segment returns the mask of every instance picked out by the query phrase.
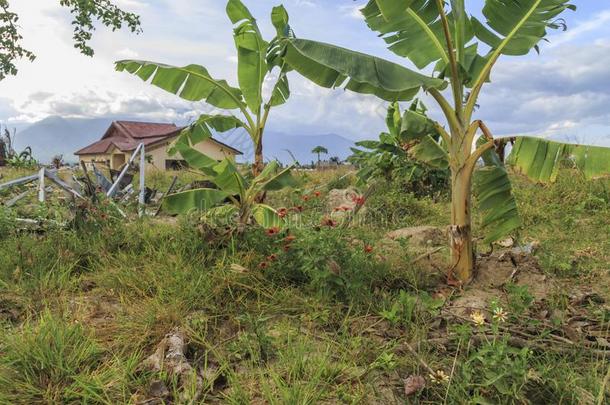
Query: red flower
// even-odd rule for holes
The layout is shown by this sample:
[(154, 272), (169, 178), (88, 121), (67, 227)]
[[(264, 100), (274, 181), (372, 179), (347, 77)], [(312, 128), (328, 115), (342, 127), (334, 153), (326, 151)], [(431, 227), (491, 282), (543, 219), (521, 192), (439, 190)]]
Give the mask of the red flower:
[(335, 227), (337, 224), (337, 222), (329, 218), (324, 218), (321, 224), (324, 226)]
[(301, 205), (293, 207), (293, 209), (297, 212), (302, 212), (303, 210), (303, 206), (299, 206)]
[(295, 240), (296, 238), (297, 237), (293, 235), (289, 235), (287, 236), (286, 236), (284, 240), (288, 243), (289, 243)]
[(308, 195), (304, 195), (303, 197), (302, 195), (302, 199), (305, 201), (308, 201), (309, 200), (309, 196)]
[(269, 236), (273, 236), (279, 233), (280, 231), (279, 227), (271, 227), (273, 228), (269, 228), (266, 230), (266, 234)]
[(276, 254), (272, 254), (268, 256), (267, 259), (269, 261), (275, 261), (277, 259), (277, 255)]
[(288, 252), (290, 250), (291, 246), (288, 244), (283, 246), (283, 250), (284, 252)]
[(320, 191), (315, 191), (314, 193), (315, 197), (320, 197), (321, 193)]
[(373, 251), (373, 247), (370, 245), (365, 245), (364, 249), (365, 253), (371, 253)]
[(259, 268), (264, 269), (268, 267), (268, 263), (266, 262), (262, 262), (259, 264)]

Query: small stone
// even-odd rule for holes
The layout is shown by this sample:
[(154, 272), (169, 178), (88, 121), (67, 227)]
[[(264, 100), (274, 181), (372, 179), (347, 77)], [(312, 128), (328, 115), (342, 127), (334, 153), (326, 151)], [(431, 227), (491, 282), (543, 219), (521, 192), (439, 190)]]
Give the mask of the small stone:
[(418, 392), (424, 388), (426, 384), (426, 381), (424, 377), (417, 375), (412, 375), (404, 380), (404, 392), (406, 396), (410, 396)]

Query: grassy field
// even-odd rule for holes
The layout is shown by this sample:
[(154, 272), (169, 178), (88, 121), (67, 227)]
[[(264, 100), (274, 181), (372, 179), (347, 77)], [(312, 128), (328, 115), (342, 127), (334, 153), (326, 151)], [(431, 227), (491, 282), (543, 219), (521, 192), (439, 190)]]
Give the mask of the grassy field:
[[(585, 182), (575, 172), (564, 171), (555, 185), (539, 186), (514, 175), (515, 190), (524, 222), (518, 240), (540, 242), (537, 257), (544, 275), (556, 283), (543, 301), (532, 300), (527, 287), (507, 285), (489, 304), (493, 310), (501, 300), (507, 321), (477, 323), (445, 316), (444, 308), (460, 291), (447, 292), (443, 277), (445, 250), (428, 259), (408, 245), (384, 246), (383, 237), (390, 230), (417, 225), (446, 225), (450, 214), (446, 196), (419, 199), (385, 185), (367, 201), (366, 220), (350, 228), (322, 226), (320, 220), (329, 213), (325, 201), (329, 189), (349, 186), (355, 179), (349, 172), (302, 173), (304, 188), (268, 195), (273, 207), (299, 208), (298, 225), (271, 236), (263, 229), (250, 229), (241, 235), (229, 235), (220, 227), (200, 224), (195, 218), (163, 218), (123, 221), (104, 203), (67, 228), (50, 228), (41, 233), (21, 232), (14, 223), (15, 212), (0, 207), (0, 404), (226, 403), (230, 404), (407, 403), (421, 404), (460, 403), (603, 404), (610, 400), (608, 355), (580, 344), (569, 347), (542, 346), (554, 329), (569, 324), (574, 313), (600, 329), (599, 339), (607, 339), (610, 316), (610, 181)], [(204, 379), (203, 395), (192, 401), (195, 386), (186, 387), (166, 370), (150, 371), (141, 365), (165, 335), (179, 327), (189, 342), (185, 356)], [(406, 397), (408, 376), (424, 376), (426, 387)], [(150, 182), (164, 191), (172, 177), (158, 173), (149, 175)], [(525, 330), (531, 335), (529, 348), (512, 344)], [(157, 403), (150, 399), (161, 384), (169, 389)], [(37, 215), (51, 217), (52, 209), (38, 208)], [(575, 297), (584, 294), (589, 298), (576, 304)], [(5, 172), (2, 182), (18, 174)], [(441, 345), (430, 336), (442, 336)]]

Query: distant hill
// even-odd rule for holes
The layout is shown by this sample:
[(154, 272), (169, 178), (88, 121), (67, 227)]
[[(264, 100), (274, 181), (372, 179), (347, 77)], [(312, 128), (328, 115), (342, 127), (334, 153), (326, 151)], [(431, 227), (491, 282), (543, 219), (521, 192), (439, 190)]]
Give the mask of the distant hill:
[[(112, 121), (112, 118), (96, 119), (69, 119), (52, 116), (35, 123), (17, 132), (16, 143), (16, 150), (20, 151), (27, 146), (31, 146), (35, 158), (42, 162), (50, 162), (54, 155), (63, 154), (65, 162), (74, 162), (78, 159), (74, 155), (75, 151), (99, 139), (104, 133)], [(321, 145), (329, 149), (329, 154), (320, 158), (325, 159), (336, 156), (343, 160), (351, 154), (350, 147), (354, 146), (354, 142), (336, 134), (318, 135), (304, 134), (300, 135), (266, 131), (264, 140), (265, 158), (269, 160), (277, 159), (284, 163), (293, 163), (292, 154), (297, 161), (303, 164), (307, 164), (318, 159), (311, 151), (315, 146)], [(244, 152), (242, 161), (253, 161), (253, 149), (246, 132), (237, 130), (232, 133), (215, 135), (217, 138)], [(130, 117), (122, 117), (119, 119), (130, 119)]]
[(74, 155), (75, 151), (99, 139), (104, 133), (112, 121), (111, 119), (66, 119), (56, 116), (52, 116), (35, 123), (17, 132), (15, 143), (15, 150), (20, 151), (29, 145), (32, 149), (33, 155), (38, 160), (45, 163), (50, 162), (54, 155), (62, 154), (66, 162), (73, 162), (78, 159)]
[[(331, 157), (336, 156), (343, 160), (352, 154), (350, 148), (354, 146), (354, 142), (336, 134), (308, 135), (310, 134), (296, 135), (273, 131), (265, 131), (263, 143), (265, 160), (277, 160), (283, 163), (288, 164), (293, 163), (295, 160), (302, 164), (308, 164), (317, 160), (317, 155), (311, 153), (312, 149), (319, 145), (323, 146), (329, 151), (328, 155), (321, 155), (321, 159), (326, 160)], [(244, 152), (244, 156), (240, 159), (243, 161), (253, 161), (253, 147), (246, 134), (242, 131), (237, 131), (232, 134), (219, 134), (215, 136), (219, 139), (231, 145)]]

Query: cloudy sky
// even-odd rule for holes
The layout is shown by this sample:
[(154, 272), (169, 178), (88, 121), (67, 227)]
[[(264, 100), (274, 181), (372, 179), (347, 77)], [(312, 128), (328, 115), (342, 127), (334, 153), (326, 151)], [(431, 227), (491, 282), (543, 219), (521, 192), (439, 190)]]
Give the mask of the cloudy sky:
[[(231, 25), (224, 12), (225, 0), (117, 0), (118, 5), (141, 15), (144, 32), (140, 36), (99, 28), (92, 44), (96, 52), (95, 58), (83, 56), (73, 49), (69, 11), (59, 6), (59, 0), (11, 0), (11, 6), (20, 16), (24, 45), (38, 55), (35, 63), (19, 62), (19, 76), (0, 81), (0, 121), (14, 125), (29, 123), (54, 115), (83, 118), (126, 117), (183, 123), (198, 113), (207, 110), (205, 106), (184, 102), (127, 74), (114, 71), (113, 62), (120, 59), (135, 58), (180, 65), (195, 63), (206, 66), (214, 76), (236, 83), (236, 62)], [(579, 141), (591, 134), (610, 140), (610, 0), (572, 0), (580, 9), (564, 14), (570, 30), (554, 33), (542, 47), (542, 54), (518, 58), (504, 57), (496, 68), (492, 82), (485, 90), (477, 113), (496, 134), (543, 133), (563, 133)], [(291, 78), (292, 96), (288, 104), (274, 110), (269, 126), (273, 130), (297, 134), (319, 134), (333, 132), (352, 139), (374, 138), (383, 129), (384, 103), (375, 98), (318, 88), (294, 74)], [(384, 42), (366, 27), (358, 12), (365, 0), (283, 0), (291, 18), (291, 25), (299, 37), (326, 41), (408, 64), (384, 48)], [(282, 0), (244, 0), (257, 18), (265, 37), (272, 38), (273, 30), (269, 23), (269, 11)], [(476, 13), (484, 0), (468, 0), (467, 5)]]

